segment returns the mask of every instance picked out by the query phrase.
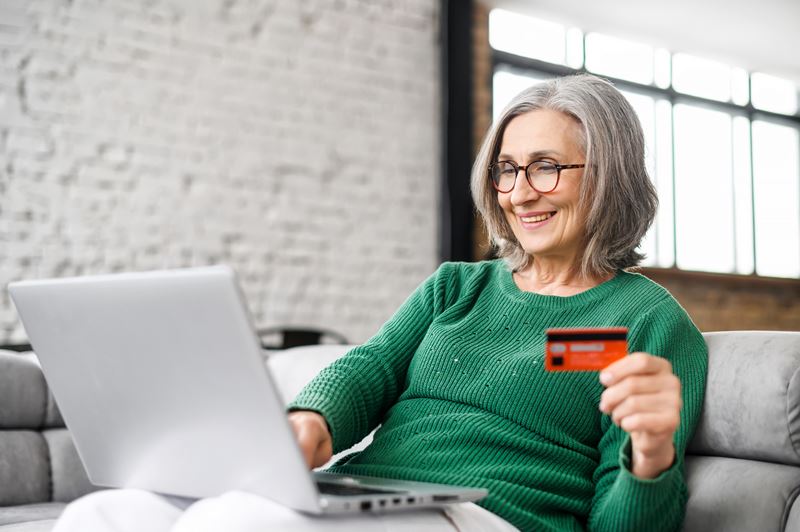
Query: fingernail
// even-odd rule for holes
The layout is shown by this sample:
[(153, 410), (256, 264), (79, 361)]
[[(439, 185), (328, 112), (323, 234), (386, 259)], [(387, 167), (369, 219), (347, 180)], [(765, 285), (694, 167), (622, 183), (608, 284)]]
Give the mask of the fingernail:
[(599, 406), (599, 410), (603, 412), (607, 411), (606, 410), (606, 406), (604, 402), (600, 402)]
[(600, 382), (604, 384), (607, 384), (611, 382), (613, 377), (611, 373), (609, 372), (605, 372), (605, 371), (600, 373), (599, 378)]

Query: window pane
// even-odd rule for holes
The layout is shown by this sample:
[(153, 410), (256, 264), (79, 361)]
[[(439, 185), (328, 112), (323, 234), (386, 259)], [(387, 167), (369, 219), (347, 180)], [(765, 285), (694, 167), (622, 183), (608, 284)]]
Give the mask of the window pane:
[(760, 109), (789, 115), (797, 113), (798, 107), (798, 87), (790, 81), (760, 73), (753, 73), (751, 77), (753, 105)]
[(653, 175), (654, 167), (654, 152), (655, 126), (655, 101), (652, 97), (645, 95), (625, 90), (619, 90), (629, 102), (637, 114), (643, 130), (646, 146), (645, 153), (647, 170)]
[[(628, 91), (621, 90), (621, 92), (631, 104), (638, 116), (643, 129), (646, 144), (645, 153), (646, 165), (648, 172), (652, 179), (655, 179), (655, 161), (654, 154), (655, 132), (655, 102), (653, 98), (648, 96)], [(648, 232), (642, 242), (639, 249), (647, 256), (642, 265), (649, 266), (654, 266), (657, 262), (657, 238), (655, 224)]]
[(652, 84), (654, 75), (654, 53), (652, 47), (596, 33), (591, 33), (586, 35), (586, 66), (589, 71), (644, 84)]
[(674, 88), (678, 91), (683, 93), (721, 101), (729, 101), (731, 97), (731, 68), (726, 65), (687, 54), (678, 53), (673, 56), (672, 71)]
[(672, 104), (667, 100), (659, 100), (656, 105), (655, 159), (656, 165), (656, 182), (659, 199), (659, 208), (656, 220), (658, 266), (667, 268), (675, 266), (675, 244), (673, 208), (673, 163)]
[(732, 168), (732, 117), (726, 113), (684, 104), (677, 104), (674, 108), (675, 181), (676, 233), (677, 250), (676, 263), (681, 269), (721, 272), (733, 272), (735, 262), (733, 221)]
[(489, 15), (489, 37), (490, 45), (495, 49), (552, 63), (565, 64), (566, 32), (564, 26), (547, 21), (499, 9), (493, 9)]
[(669, 51), (663, 48), (655, 49), (654, 62), (654, 76), (656, 86), (663, 89), (669, 88), (671, 81), (671, 55)]
[(549, 79), (545, 76), (539, 77), (527, 74), (519, 74), (507, 69), (498, 69), (493, 76), (493, 120), (496, 120), (504, 108), (518, 93), (536, 83)]
[(577, 28), (570, 28), (567, 32), (567, 65), (572, 68), (579, 69), (583, 67), (584, 63), (584, 40), (583, 32)]
[(753, 145), (756, 267), (758, 275), (786, 277), (800, 277), (800, 163), (798, 153), (800, 137), (796, 128), (770, 122), (755, 120), (752, 127)]
[(742, 274), (752, 274), (754, 269), (752, 190), (750, 144), (750, 123), (748, 118), (740, 116), (733, 119), (733, 167), (735, 210), (736, 258), (736, 272)]
[(749, 76), (746, 70), (735, 68), (731, 72), (731, 78), (732, 82), (731, 91), (732, 91), (731, 98), (734, 103), (741, 106), (747, 105), (750, 99), (749, 90)]

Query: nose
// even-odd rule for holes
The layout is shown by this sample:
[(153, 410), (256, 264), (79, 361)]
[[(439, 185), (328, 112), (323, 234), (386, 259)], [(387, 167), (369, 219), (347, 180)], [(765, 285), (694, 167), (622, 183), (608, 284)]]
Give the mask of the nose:
[(541, 194), (532, 187), (528, 180), (524, 169), (520, 168), (516, 175), (515, 185), (511, 193), (510, 199), (512, 204), (519, 205), (538, 199)]

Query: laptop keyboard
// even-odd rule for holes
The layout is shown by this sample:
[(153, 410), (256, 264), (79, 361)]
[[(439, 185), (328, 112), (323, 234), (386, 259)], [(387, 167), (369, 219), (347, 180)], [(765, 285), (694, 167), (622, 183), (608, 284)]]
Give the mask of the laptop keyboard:
[(321, 481), (317, 481), (316, 483), (320, 493), (328, 495), (340, 495), (344, 496), (351, 495), (363, 495), (386, 494), (396, 494), (401, 492), (397, 490), (388, 490), (335, 483)]

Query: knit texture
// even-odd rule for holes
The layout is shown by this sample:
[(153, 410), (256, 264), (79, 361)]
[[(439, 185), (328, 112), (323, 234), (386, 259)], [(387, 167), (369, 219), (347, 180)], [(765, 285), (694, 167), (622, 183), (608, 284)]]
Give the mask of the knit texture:
[[(336, 452), (349, 448), (380, 424), (372, 442), (363, 452), (350, 454), (331, 468), (334, 472), (482, 487), (490, 494), (478, 503), (523, 530), (679, 530), (682, 523), (687, 493), (683, 477), (683, 454), (698, 418), (703, 398), (708, 353), (702, 336), (682, 308), (666, 290), (641, 275), (621, 271), (609, 281), (572, 297), (545, 296), (519, 290), (502, 260), (475, 263), (445, 263), (417, 289), (375, 336), (322, 371), (298, 396), (289, 408), (315, 410), (328, 420)], [(684, 407), (675, 440), (678, 458), (672, 467), (653, 480), (638, 479), (630, 473), (630, 438), (597, 408), (603, 388), (596, 372), (548, 372), (544, 371), (545, 329), (553, 327), (613, 327), (629, 327), (629, 351), (643, 351), (669, 359), (682, 383)]]

